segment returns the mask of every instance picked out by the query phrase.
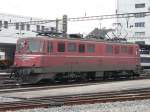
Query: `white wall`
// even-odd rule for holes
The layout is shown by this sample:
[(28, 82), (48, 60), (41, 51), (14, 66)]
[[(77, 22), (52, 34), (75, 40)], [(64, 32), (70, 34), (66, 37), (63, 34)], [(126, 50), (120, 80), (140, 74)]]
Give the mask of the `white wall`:
[[(148, 44), (150, 44), (150, 30), (149, 32), (150, 26), (150, 16), (145, 16), (147, 17), (137, 18), (130, 18), (122, 19), (118, 19), (118, 22), (122, 24), (123, 26), (123, 30), (126, 30), (128, 33), (128, 37), (129, 41), (144, 41)], [(118, 0), (118, 4), (117, 7), (118, 13), (130, 13), (143, 12), (147, 12), (150, 6), (150, 0)], [(138, 22), (145, 22), (145, 27), (135, 27), (135, 23)], [(135, 8), (135, 4), (139, 4), (141, 3), (145, 3), (145, 7), (143, 8)], [(135, 32), (145, 32), (145, 35), (141, 36), (136, 35)], [(127, 29), (127, 19), (128, 21), (129, 26)]]

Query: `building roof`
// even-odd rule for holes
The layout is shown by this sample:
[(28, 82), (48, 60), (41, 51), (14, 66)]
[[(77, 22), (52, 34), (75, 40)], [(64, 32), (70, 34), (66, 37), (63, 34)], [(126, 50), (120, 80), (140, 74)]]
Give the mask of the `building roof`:
[(103, 28), (103, 29), (96, 28), (88, 34), (87, 37), (95, 38), (99, 39), (103, 39), (106, 38), (107, 33), (113, 31), (113, 29), (107, 29)]

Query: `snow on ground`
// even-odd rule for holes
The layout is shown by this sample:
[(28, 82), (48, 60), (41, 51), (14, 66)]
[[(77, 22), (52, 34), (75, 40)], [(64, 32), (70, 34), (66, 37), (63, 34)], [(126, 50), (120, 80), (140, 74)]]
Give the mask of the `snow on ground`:
[(108, 103), (94, 104), (82, 105), (68, 106), (56, 107), (52, 108), (48, 108), (42, 109), (44, 108), (36, 109), (22, 110), (16, 111), (19, 112), (150, 112), (150, 100), (141, 100), (137, 101), (132, 101), (120, 102)]

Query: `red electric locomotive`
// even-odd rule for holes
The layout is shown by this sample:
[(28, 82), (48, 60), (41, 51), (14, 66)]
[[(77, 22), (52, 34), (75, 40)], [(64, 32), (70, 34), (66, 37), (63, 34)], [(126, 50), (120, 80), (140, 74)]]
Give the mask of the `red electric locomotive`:
[(20, 82), (35, 83), (43, 79), (50, 79), (53, 81), (60, 80), (58, 81), (67, 80), (93, 80), (99, 78), (107, 79), (107, 78), (130, 77), (135, 76), (139, 76), (140, 66), (140, 58), (139, 49), (138, 45), (134, 44), (124, 43), (93, 40), (79, 39), (63, 39), (44, 37), (36, 37), (34, 38), (23, 38), (19, 39), (17, 43), (15, 56), (14, 67), (11, 76), (13, 78)]

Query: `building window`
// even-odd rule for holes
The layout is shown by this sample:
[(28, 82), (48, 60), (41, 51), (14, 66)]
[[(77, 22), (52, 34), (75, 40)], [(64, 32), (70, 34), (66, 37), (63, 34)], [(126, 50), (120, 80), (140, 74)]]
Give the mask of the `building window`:
[(40, 25), (37, 25), (36, 28), (37, 31), (40, 31)]
[(53, 46), (52, 42), (48, 42), (48, 52), (53, 52)]
[(55, 31), (55, 28), (53, 27), (49, 28), (52, 30), (50, 31)]
[(93, 44), (88, 44), (87, 47), (87, 51), (88, 53), (92, 53), (95, 52), (95, 45)]
[(21, 23), (21, 30), (25, 30), (25, 27), (24, 23)]
[(112, 54), (113, 54), (113, 46), (111, 45), (107, 45), (106, 48), (107, 53)]
[(135, 27), (145, 27), (145, 22), (137, 22), (136, 24), (135, 22)]
[(65, 43), (64, 42), (60, 42), (59, 44), (58, 42), (58, 52), (65, 52)]
[(80, 53), (84, 53), (85, 51), (85, 45), (83, 44), (79, 44), (79, 51)]
[(27, 24), (26, 27), (27, 27), (27, 31), (30, 31), (30, 24)]
[(4, 21), (4, 28), (8, 28), (8, 21)]
[(68, 52), (75, 52), (76, 50), (76, 43), (68, 43), (67, 46)]
[(135, 16), (137, 18), (141, 18), (145, 17), (145, 13), (136, 13)]
[(142, 4), (135, 4), (135, 8), (145, 8), (145, 3), (140, 3)]
[(16, 30), (19, 30), (19, 23), (16, 23), (15, 26), (16, 26)]
[(145, 32), (135, 32), (135, 36), (139, 37), (144, 36), (145, 36)]
[(0, 21), (0, 29), (2, 26), (2, 21)]
[(45, 26), (43, 26), (41, 28), (43, 32), (45, 30)]

